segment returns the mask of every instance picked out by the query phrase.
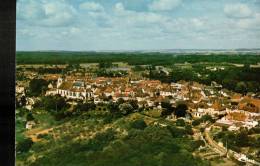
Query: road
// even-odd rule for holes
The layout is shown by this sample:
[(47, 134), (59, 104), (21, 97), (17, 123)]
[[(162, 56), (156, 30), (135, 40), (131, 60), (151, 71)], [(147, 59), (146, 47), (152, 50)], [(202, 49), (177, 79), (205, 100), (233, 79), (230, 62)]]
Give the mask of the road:
[[(210, 136), (209, 131), (210, 133), (211, 127), (215, 124), (207, 124), (207, 126), (204, 131), (203, 136), (204, 134), (205, 139), (210, 146), (214, 149), (217, 153), (218, 151), (221, 156), (225, 156), (225, 154), (228, 158), (229, 156), (229, 152), (231, 152), (231, 150), (228, 151), (226, 148), (221, 146), (217, 144), (217, 142), (213, 140)], [(246, 155), (237, 153), (237, 152), (232, 151), (232, 153), (234, 158), (238, 161), (241, 162), (243, 162), (250, 165), (251, 164), (260, 166), (260, 163), (257, 162), (253, 160), (247, 158)]]

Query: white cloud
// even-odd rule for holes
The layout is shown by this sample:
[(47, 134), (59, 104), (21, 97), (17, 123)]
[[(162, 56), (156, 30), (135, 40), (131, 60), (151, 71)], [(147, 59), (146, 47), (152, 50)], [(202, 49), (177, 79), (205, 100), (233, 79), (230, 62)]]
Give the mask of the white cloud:
[(37, 19), (41, 18), (45, 16), (45, 11), (43, 7), (41, 2), (37, 1), (29, 0), (19, 0), (17, 3), (17, 19), (26, 20), (33, 19)]
[(70, 5), (61, 0), (54, 1), (48, 0), (41, 0), (37, 1), (31, 0), (19, 0), (17, 6), (17, 18), (26, 22), (30, 24), (36, 25), (49, 26), (65, 26), (71, 24), (75, 19), (76, 13), (77, 13), (75, 9)]
[(224, 10), (224, 14), (225, 12), (226, 16), (233, 18), (246, 18), (251, 17), (253, 13), (249, 7), (245, 4), (237, 3), (239, 4), (231, 4), (225, 5)]
[(81, 3), (79, 7), (80, 9), (90, 11), (94, 11), (98, 12), (99, 11), (103, 11), (104, 9), (104, 8), (101, 4), (93, 2), (83, 2), (85, 3)]
[(237, 24), (239, 28), (246, 29), (256, 30), (260, 30), (260, 13), (256, 13), (252, 18), (249, 18), (240, 20), (237, 22), (235, 23)]
[(118, 3), (116, 3), (114, 8), (116, 12), (124, 12), (125, 10), (124, 5), (120, 2)]
[(121, 3), (117, 3), (114, 8), (115, 9), (116, 19), (116, 20), (120, 20), (120, 21), (125, 23), (126, 25), (139, 26), (147, 25), (148, 26), (151, 24), (155, 23), (159, 23), (167, 19), (167, 17), (156, 13), (150, 12), (138, 12), (130, 10), (126, 10), (123, 4)]
[(157, 11), (166, 11), (171, 10), (177, 7), (181, 4), (181, 0), (155, 0), (148, 6), (150, 10)]

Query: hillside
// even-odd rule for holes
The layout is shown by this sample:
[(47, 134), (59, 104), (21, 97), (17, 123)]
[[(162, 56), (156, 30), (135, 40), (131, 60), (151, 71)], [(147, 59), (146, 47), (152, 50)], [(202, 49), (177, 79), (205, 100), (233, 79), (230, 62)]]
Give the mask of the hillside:
[[(150, 166), (165, 165), (169, 166), (188, 165), (208, 165), (208, 162), (193, 156), (192, 152), (196, 149), (199, 144), (191, 138), (191, 131), (184, 127), (176, 126), (175, 122), (170, 122), (160, 118), (153, 118), (141, 113), (135, 113), (124, 116), (117, 116), (105, 111), (89, 111), (79, 116), (68, 119), (55, 124), (49, 118), (49, 122), (52, 123), (52, 127), (46, 125), (47, 113), (42, 113), (35, 116), (38, 123), (35, 129), (23, 132), (24, 136), (31, 137), (35, 141), (29, 151), (17, 154), (17, 165), (72, 165), (113, 166), (118, 165), (122, 166), (145, 165)], [(21, 134), (21, 130), (17, 130), (17, 135)], [(44, 119), (39, 118), (44, 115)]]

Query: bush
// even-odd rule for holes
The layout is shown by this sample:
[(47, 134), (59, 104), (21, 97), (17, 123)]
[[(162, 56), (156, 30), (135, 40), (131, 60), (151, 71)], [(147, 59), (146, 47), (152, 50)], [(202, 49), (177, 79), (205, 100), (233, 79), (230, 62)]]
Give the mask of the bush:
[(34, 119), (34, 118), (31, 112), (29, 112), (26, 116), (26, 120), (29, 121), (35, 120)]
[(46, 134), (39, 134), (37, 137), (37, 138), (42, 139), (49, 139), (50, 137), (50, 135)]
[(170, 132), (172, 135), (172, 137), (176, 138), (185, 137), (187, 132), (185, 129), (178, 128), (173, 126), (167, 126), (167, 128)]
[(191, 143), (191, 147), (193, 151), (197, 149), (201, 146), (205, 146), (205, 142), (201, 140), (196, 140), (198, 141), (194, 141)]
[(136, 120), (134, 121), (130, 124), (132, 128), (133, 128), (141, 130), (145, 129), (147, 126), (144, 120), (142, 119), (138, 119), (140, 120)]
[(26, 138), (24, 139), (19, 142), (18, 143), (16, 149), (17, 152), (23, 152), (21, 153), (28, 152), (33, 144), (33, 140), (32, 142), (31, 138)]
[(201, 118), (202, 121), (205, 122), (207, 121), (213, 123), (216, 121), (209, 115), (203, 115)]
[(185, 121), (182, 119), (177, 119), (176, 124), (176, 126), (180, 126), (184, 127), (185, 125)]
[(46, 80), (42, 79), (34, 79), (30, 81), (29, 86), (29, 95), (36, 96), (38, 96), (46, 91), (48, 84), (48, 82)]
[(188, 135), (192, 135), (193, 133), (192, 126), (190, 125), (186, 125), (185, 128), (186, 132)]
[(201, 120), (199, 119), (197, 119), (193, 121), (192, 124), (194, 126), (198, 126), (201, 122)]

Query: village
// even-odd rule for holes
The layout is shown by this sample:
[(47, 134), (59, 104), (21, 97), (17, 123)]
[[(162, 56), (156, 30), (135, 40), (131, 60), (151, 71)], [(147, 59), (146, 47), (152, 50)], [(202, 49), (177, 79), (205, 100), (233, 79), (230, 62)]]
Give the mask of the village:
[[(207, 127), (204, 133), (199, 134), (199, 139), (203, 138), (209, 145), (213, 151), (219, 155), (226, 155), (225, 143), (218, 140), (213, 140), (213, 137), (210, 137), (208, 132), (210, 129), (211, 135), (217, 130), (224, 128), (231, 132), (239, 131), (243, 129), (249, 130), (259, 126), (260, 116), (260, 99), (255, 94), (251, 93), (244, 95), (222, 88), (222, 86), (213, 81), (210, 85), (205, 85), (192, 81), (181, 81), (168, 83), (164, 83), (159, 80), (148, 79), (135, 72), (131, 68), (125, 67), (117, 67), (112, 70), (118, 72), (124, 70), (128, 74), (114, 77), (98, 76), (81, 68), (76, 71), (68, 71), (67, 73), (53, 74), (48, 73), (40, 74), (36, 72), (23, 70), (23, 76), (27, 78), (16, 82), (16, 95), (17, 101), (21, 102), (22, 98), (26, 100), (25, 108), (29, 110), (33, 110), (34, 104), (40, 101), (40, 97), (26, 96), (26, 92), (29, 87), (30, 80), (36, 79), (40, 79), (44, 80), (48, 83), (46, 87), (42, 92), (40, 96), (60, 96), (65, 99), (67, 103), (73, 107), (78, 105), (78, 103), (87, 103), (91, 102), (96, 105), (114, 103), (120, 100), (126, 101), (136, 101), (139, 109), (148, 111), (155, 110), (161, 113), (166, 109), (162, 104), (167, 103), (173, 108), (178, 107), (179, 103), (183, 103), (188, 107), (185, 111), (185, 116), (181, 117), (177, 117), (173, 112), (166, 115), (165, 119), (172, 121), (182, 118), (185, 122), (194, 124), (193, 130), (197, 130), (194, 122), (209, 116), (214, 122), (209, 128), (206, 124), (201, 126)], [(234, 152), (233, 156), (238, 156), (237, 160), (247, 159), (242, 162), (251, 161), (243, 154)], [(35, 126), (35, 121), (28, 121), (25, 126), (29, 130)], [(166, 73), (168, 68), (159, 67), (154, 68), (160, 70), (164, 69)], [(87, 65), (89, 71), (93, 70), (93, 65)], [(65, 66), (58, 66), (64, 70)], [(219, 148), (221, 150), (215, 150)]]
[[(44, 79), (49, 82), (48, 87), (45, 93), (45, 96), (54, 95), (59, 95), (71, 101), (75, 101), (79, 100), (84, 101), (92, 101), (96, 104), (101, 103), (107, 103), (110, 101), (116, 102), (120, 98), (126, 101), (129, 100), (138, 100), (138, 107), (161, 110), (161, 102), (168, 102), (175, 108), (178, 102), (185, 102), (188, 107), (188, 111), (190, 114), (190, 118), (199, 118), (206, 114), (218, 119), (216, 124), (228, 126), (228, 130), (237, 130), (241, 127), (251, 128), (257, 126), (260, 119), (260, 98), (255, 98), (253, 94), (249, 94), (244, 96), (238, 93), (232, 92), (222, 88), (222, 86), (212, 81), (211, 86), (204, 85), (194, 82), (180, 81), (177, 83), (163, 83), (158, 80), (154, 80), (131, 78), (132, 74), (129, 70), (129, 75), (125, 77), (96, 77), (88, 75), (86, 76), (81, 76), (73, 74), (69, 75), (55, 74), (51, 74), (37, 75), (37, 73), (28, 72), (29, 78), (31, 77), (31, 79), (36, 77)], [(20, 97), (25, 94), (26, 86), (28, 87), (29, 83), (25, 81), (17, 81), (16, 92)], [(35, 99), (28, 98), (28, 108), (31, 109)], [(74, 104), (77, 102), (71, 102)], [(217, 117), (223, 117), (220, 119)]]

